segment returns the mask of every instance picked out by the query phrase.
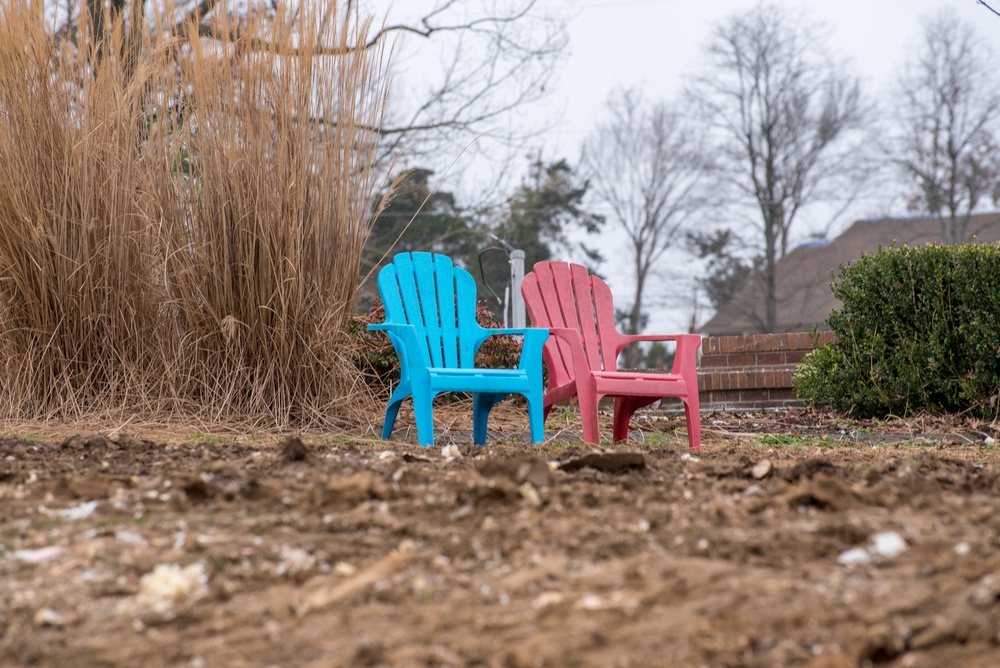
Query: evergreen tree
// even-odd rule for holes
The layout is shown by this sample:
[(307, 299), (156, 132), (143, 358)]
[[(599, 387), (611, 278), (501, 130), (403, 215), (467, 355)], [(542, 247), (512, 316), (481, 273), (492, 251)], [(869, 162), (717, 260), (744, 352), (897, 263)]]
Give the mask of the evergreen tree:
[(476, 255), (488, 242), (485, 235), (472, 218), (459, 208), (452, 193), (431, 191), (428, 178), (434, 173), (425, 169), (414, 169), (403, 175), (403, 182), (376, 218), (363, 252), (361, 305), (364, 309), (378, 293), (375, 281), (379, 268), (391, 262), (396, 253), (420, 251), (441, 253), (450, 256), (455, 263), (468, 269), (476, 276)]
[[(599, 231), (604, 222), (603, 217), (586, 211), (581, 204), (590, 184), (578, 180), (566, 160), (546, 163), (539, 159), (531, 163), (528, 177), (508, 200), (504, 216), (493, 227), (493, 234), (515, 248), (525, 251), (525, 269), (527, 273), (538, 262), (551, 259), (578, 260), (592, 268), (602, 261), (599, 251), (587, 244), (585, 236)], [(491, 286), (504, 286), (509, 278), (509, 268), (504, 262), (484, 263), (485, 278)]]

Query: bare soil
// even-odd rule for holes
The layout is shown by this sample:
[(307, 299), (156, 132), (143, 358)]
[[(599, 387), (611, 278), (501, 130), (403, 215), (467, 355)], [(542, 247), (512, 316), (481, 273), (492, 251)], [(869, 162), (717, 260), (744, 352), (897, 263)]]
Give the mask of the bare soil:
[(172, 438), (87, 434), (55, 439), (0, 438), (0, 666), (485, 666), (807, 666), (813, 668), (868, 666), (1000, 666), (1000, 535), (997, 425), (952, 421), (860, 423), (822, 414), (791, 412), (756, 416), (705, 415), (702, 453), (689, 455), (681, 421), (669, 416), (635, 422), (632, 443), (599, 449), (580, 443), (572, 413), (553, 417), (545, 446), (525, 444), (521, 421), (476, 448), (457, 417), (437, 448), (420, 449), (409, 431), (390, 443), (360, 435)]

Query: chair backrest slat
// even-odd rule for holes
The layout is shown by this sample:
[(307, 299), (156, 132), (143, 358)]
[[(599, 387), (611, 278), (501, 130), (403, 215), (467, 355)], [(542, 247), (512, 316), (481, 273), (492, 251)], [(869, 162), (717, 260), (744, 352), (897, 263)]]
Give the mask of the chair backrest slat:
[(437, 296), (437, 305), (440, 315), (442, 345), (444, 356), (444, 366), (450, 368), (459, 367), (460, 363), (458, 353), (459, 329), (456, 314), (455, 272), (450, 258), (443, 255), (434, 255)]
[[(614, 370), (616, 361), (615, 346), (619, 336), (614, 326), (614, 310), (611, 292), (600, 278), (592, 275), (581, 265), (564, 262), (541, 262), (536, 264), (522, 285), (522, 291), (533, 326), (573, 328), (579, 330), (590, 369), (596, 370)], [(568, 345), (557, 337), (551, 337), (545, 345), (544, 352), (552, 383), (558, 386), (574, 378), (571, 354)]]
[(442, 367), (444, 362), (441, 319), (435, 277), (435, 265), (433, 257), (425, 253), (414, 253), (412, 257), (418, 299), (423, 320), (424, 334), (427, 338), (431, 364), (435, 367)]
[(415, 252), (397, 254), (392, 263), (380, 270), (378, 282), (386, 313), (386, 321), (411, 324), (418, 329), (418, 340), (424, 344), (427, 358), (432, 366), (450, 368), (474, 366), (475, 336), (462, 336), (475, 325), (476, 285), (470, 274), (460, 267), (455, 267), (447, 256), (436, 254)]
[[(590, 367), (595, 370), (607, 368), (607, 361), (602, 354), (604, 348), (603, 333), (600, 317), (602, 306), (599, 297), (598, 283), (603, 283), (600, 279), (590, 275), (585, 267), (573, 263), (570, 268), (573, 277), (574, 299), (579, 317), (579, 328)], [(611, 365), (615, 363), (612, 357)]]
[(477, 287), (475, 281), (469, 272), (459, 268), (455, 272), (455, 292), (458, 309), (458, 335), (457, 347), (459, 351), (459, 367), (464, 368), (471, 368), (475, 366), (474, 359), (476, 350), (481, 339), (476, 336), (479, 326), (476, 320), (476, 307)]
[[(538, 263), (532, 272), (527, 275), (522, 283), (522, 293), (533, 327), (570, 327), (575, 326), (566, 323), (561, 304), (556, 288), (556, 278), (549, 263)], [(557, 337), (550, 337), (543, 348), (543, 354), (549, 374), (550, 385), (559, 386), (572, 381), (574, 377), (571, 352), (568, 343)]]

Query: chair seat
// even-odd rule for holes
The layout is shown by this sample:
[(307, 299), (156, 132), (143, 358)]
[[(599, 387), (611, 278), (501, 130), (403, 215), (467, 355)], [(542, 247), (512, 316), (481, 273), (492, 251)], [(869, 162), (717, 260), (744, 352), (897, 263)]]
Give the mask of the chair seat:
[(430, 367), (428, 371), (432, 388), (442, 387), (454, 392), (501, 392), (508, 393), (515, 392), (519, 393), (527, 390), (531, 382), (527, 371), (517, 369), (440, 368)]
[(672, 374), (632, 372), (604, 372), (594, 371), (593, 376), (596, 388), (602, 395), (653, 396), (662, 397), (673, 396), (685, 396), (688, 392), (687, 382), (681, 376)]

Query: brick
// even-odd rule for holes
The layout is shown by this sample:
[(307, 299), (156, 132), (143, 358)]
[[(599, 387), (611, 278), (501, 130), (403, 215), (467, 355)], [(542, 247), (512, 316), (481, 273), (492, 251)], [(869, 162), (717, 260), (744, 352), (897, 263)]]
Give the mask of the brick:
[(831, 331), (824, 331), (819, 333), (818, 347), (822, 347), (835, 340), (836, 340), (836, 335)]
[(787, 359), (788, 353), (783, 351), (778, 352), (762, 352), (756, 354), (755, 364), (758, 366), (767, 366), (782, 365), (787, 363)]
[(753, 353), (745, 352), (743, 353), (735, 353), (728, 355), (726, 367), (734, 368), (752, 367), (755, 363), (755, 357)]
[(797, 399), (792, 389), (782, 388), (773, 388), (768, 390), (768, 398), (772, 401), (789, 401)]
[(809, 351), (801, 350), (796, 351), (788, 351), (785, 353), (786, 357), (786, 363), (791, 364), (797, 364), (802, 361), (802, 360)]
[(730, 342), (728, 353), (738, 353), (747, 352), (748, 350), (752, 350), (752, 335), (742, 335), (738, 336), (730, 337), (731, 341)]
[(727, 363), (727, 356), (723, 355), (714, 355), (702, 356), (700, 367), (705, 369), (726, 367)]
[(730, 389), (729, 374), (720, 374), (714, 377), (715, 382), (714, 389), (719, 390), (725, 391)]
[(800, 332), (795, 332), (793, 333), (789, 333), (788, 344), (789, 350), (806, 350), (811, 349), (811, 338), (808, 333)]

